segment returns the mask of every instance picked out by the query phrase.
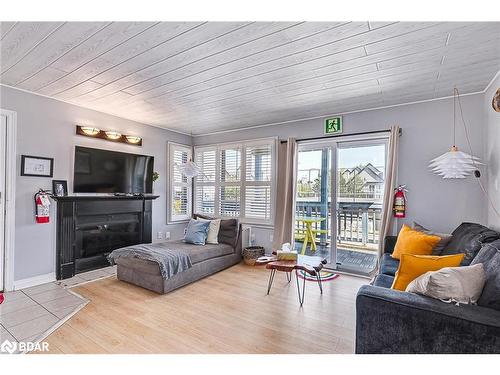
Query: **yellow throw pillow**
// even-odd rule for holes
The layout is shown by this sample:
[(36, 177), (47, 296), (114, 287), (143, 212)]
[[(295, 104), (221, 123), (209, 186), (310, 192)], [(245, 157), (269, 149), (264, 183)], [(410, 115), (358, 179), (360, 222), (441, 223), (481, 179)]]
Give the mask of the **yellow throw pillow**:
[(464, 255), (464, 253), (445, 256), (411, 255), (412, 254), (402, 254), (401, 257), (399, 267), (397, 271), (391, 288), (394, 289), (404, 291), (410, 282), (427, 272), (440, 270), (445, 267), (458, 267), (463, 259)]
[(404, 224), (399, 233), (393, 253), (392, 257), (399, 260), (402, 254), (425, 255), (431, 255), (433, 249), (441, 239), (439, 236), (431, 235), (412, 229)]

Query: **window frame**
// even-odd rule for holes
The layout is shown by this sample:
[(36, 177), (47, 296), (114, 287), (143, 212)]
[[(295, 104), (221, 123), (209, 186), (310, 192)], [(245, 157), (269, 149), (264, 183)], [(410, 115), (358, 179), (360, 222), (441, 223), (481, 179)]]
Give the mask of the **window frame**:
[[(215, 191), (214, 202), (214, 211), (213, 215), (222, 218), (238, 218), (243, 224), (254, 224), (268, 226), (274, 226), (276, 204), (277, 168), (277, 137), (269, 137), (265, 138), (253, 139), (235, 142), (230, 142), (202, 145), (194, 146), (193, 160), (197, 161), (197, 153), (211, 151), (215, 151), (215, 181), (211, 182), (200, 182), (196, 179), (194, 180), (193, 193), (193, 212), (198, 213), (197, 201), (196, 200), (198, 186), (214, 186)], [(246, 171), (246, 153), (247, 147), (254, 147), (261, 145), (271, 145), (271, 179), (269, 182), (265, 181), (255, 181), (247, 180)], [(252, 217), (246, 217), (246, 188), (249, 186), (270, 186), (271, 194), (270, 202), (271, 206), (269, 219), (260, 219)], [(240, 182), (221, 182), (221, 151), (225, 149), (233, 149), (238, 148), (241, 153), (240, 178)], [(226, 186), (238, 186), (240, 189), (240, 212), (239, 216), (222, 216), (220, 213), (220, 197), (221, 187)]]
[[(174, 182), (174, 172), (175, 170), (173, 154), (176, 150), (186, 151), (188, 154), (188, 160), (193, 160), (193, 147), (190, 145), (172, 142), (167, 142), (168, 168), (168, 172), (167, 197), (168, 197), (167, 204), (167, 224), (173, 224), (187, 222), (192, 218), (193, 212), (193, 179), (188, 178), (186, 182)], [(174, 192), (176, 186), (187, 187), (187, 213), (184, 215), (173, 215), (174, 197)]]

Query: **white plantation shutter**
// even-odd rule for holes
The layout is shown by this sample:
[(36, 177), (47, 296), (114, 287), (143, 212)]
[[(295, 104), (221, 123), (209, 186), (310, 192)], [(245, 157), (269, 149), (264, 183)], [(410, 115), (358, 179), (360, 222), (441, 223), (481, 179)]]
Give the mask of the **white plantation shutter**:
[(241, 217), (241, 203), (240, 199), (241, 195), (241, 170), (242, 166), (241, 162), (242, 156), (242, 151), (241, 146), (231, 146), (229, 147), (224, 147), (219, 149), (220, 176), (219, 185), (220, 183), (219, 196), (219, 208), (220, 216), (231, 217)]
[(170, 171), (169, 208), (169, 221), (173, 222), (191, 219), (192, 211), (191, 207), (192, 193), (192, 180), (181, 173), (180, 166), (184, 163), (191, 159), (192, 155), (191, 147), (172, 143), (169, 143), (169, 167)]
[(207, 148), (202, 150), (197, 150), (195, 154), (195, 162), (200, 169), (200, 172), (195, 180), (195, 211), (198, 213), (216, 215), (215, 206), (216, 197), (215, 190), (216, 174), (217, 168), (216, 164), (217, 158), (217, 148)]
[(247, 221), (271, 223), (274, 202), (273, 197), (275, 159), (274, 155), (275, 139), (267, 139), (258, 141), (249, 141), (240, 144), (216, 145), (195, 148), (195, 161), (202, 171), (195, 181), (195, 212), (211, 214), (215, 216), (228, 217), (238, 217)]
[(273, 145), (268, 143), (250, 145), (246, 147), (246, 154), (245, 158), (246, 162), (246, 175), (245, 198), (245, 216), (248, 218), (260, 219), (268, 222), (271, 218), (272, 195), (271, 197), (272, 185), (272, 174), (273, 166), (272, 162), (273, 150)]

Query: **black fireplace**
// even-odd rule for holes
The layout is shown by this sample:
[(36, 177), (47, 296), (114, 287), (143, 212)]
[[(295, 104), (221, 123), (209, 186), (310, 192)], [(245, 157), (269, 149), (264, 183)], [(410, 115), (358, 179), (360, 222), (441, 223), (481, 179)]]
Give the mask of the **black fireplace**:
[(57, 204), (57, 214), (56, 275), (58, 280), (71, 277), (78, 273), (108, 266), (107, 256), (112, 250), (131, 245), (151, 242), (152, 214), (152, 200), (158, 196), (144, 195), (146, 196), (73, 196), (55, 197)]

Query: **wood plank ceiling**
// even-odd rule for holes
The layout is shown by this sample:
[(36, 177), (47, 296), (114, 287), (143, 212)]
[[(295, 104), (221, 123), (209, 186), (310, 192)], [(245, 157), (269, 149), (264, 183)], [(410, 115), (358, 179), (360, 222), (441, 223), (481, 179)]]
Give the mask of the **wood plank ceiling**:
[(500, 23), (372, 22), (119, 22), (1, 22), (0, 27), (1, 48), (0, 65), (0, 83), (63, 100), (79, 105), (145, 123), (189, 133), (197, 134), (364, 109), (447, 96), (451, 95), (455, 85), (464, 93), (482, 91), (500, 68)]

